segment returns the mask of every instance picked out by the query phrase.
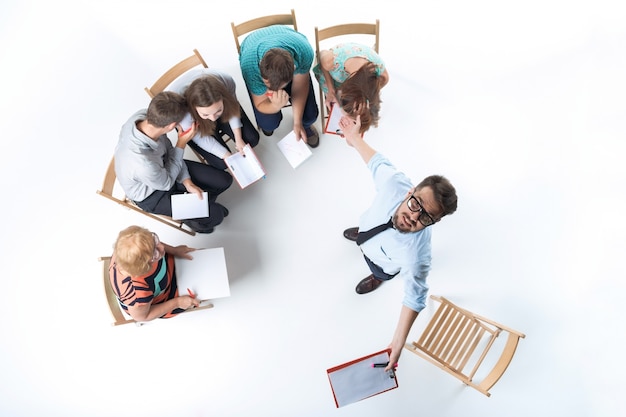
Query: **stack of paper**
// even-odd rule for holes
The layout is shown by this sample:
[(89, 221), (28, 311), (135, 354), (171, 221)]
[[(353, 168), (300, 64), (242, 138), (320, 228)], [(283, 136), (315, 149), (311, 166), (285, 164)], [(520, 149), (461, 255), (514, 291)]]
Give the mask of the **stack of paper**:
[(294, 132), (292, 131), (277, 143), (278, 147), (290, 164), (295, 169), (312, 155), (311, 151), (308, 147), (304, 140), (297, 140)]

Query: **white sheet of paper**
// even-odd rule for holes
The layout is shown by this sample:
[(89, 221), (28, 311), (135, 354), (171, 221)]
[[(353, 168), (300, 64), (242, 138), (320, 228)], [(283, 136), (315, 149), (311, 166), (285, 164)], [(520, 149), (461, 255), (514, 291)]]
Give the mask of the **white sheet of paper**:
[(172, 219), (179, 220), (209, 217), (208, 192), (203, 192), (203, 198), (201, 201), (197, 195), (192, 193), (177, 194), (171, 195)]
[(390, 378), (389, 374), (382, 368), (373, 368), (372, 363), (385, 363), (389, 361), (389, 356), (388, 352), (384, 352), (377, 355), (369, 357), (355, 363), (329, 373), (328, 374), (330, 382), (336, 401), (338, 408), (364, 399), (380, 393), (398, 387), (396, 378)]
[(231, 296), (225, 259), (224, 250), (221, 246), (220, 248), (199, 249), (189, 253), (194, 258), (191, 260), (176, 257), (175, 262), (177, 282), (179, 295), (184, 295), (188, 294), (187, 289), (190, 289), (196, 296), (198, 300), (207, 300)]
[(332, 106), (324, 131), (325, 133), (329, 133), (339, 135), (342, 133), (340, 128), (339, 123), (344, 113), (340, 106), (336, 105)]
[(290, 164), (295, 169), (313, 154), (304, 140), (296, 140), (295, 133), (292, 131), (278, 142), (277, 145)]
[(235, 178), (242, 189), (246, 188), (249, 185), (265, 177), (265, 171), (252, 148), (248, 143), (243, 149), (243, 156), (240, 152), (236, 152), (225, 158), (225, 162), (231, 173)]

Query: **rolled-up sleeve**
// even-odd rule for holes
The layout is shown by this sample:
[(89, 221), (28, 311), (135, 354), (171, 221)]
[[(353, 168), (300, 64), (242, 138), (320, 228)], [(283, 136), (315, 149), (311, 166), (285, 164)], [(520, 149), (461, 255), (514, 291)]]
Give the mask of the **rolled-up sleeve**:
[(404, 283), (405, 292), (402, 304), (414, 311), (419, 312), (425, 308), (428, 291), (429, 288), (426, 279), (430, 270), (431, 265), (429, 260), (422, 260), (416, 264), (402, 268), (400, 274), (405, 282)]

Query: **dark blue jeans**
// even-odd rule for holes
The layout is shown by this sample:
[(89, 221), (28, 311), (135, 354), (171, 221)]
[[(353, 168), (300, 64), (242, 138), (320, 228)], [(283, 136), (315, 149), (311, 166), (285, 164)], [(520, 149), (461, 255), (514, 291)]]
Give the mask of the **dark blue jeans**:
[(390, 275), (386, 273), (377, 265), (370, 260), (367, 256), (363, 255), (365, 260), (373, 275), (376, 279), (383, 281), (391, 280), (393, 278), (398, 274)]
[[(306, 129), (315, 123), (319, 114), (319, 109), (315, 97), (315, 90), (314, 92), (312, 81), (309, 79), (309, 90), (302, 118), (302, 126)], [(274, 131), (280, 124), (283, 118), (282, 111), (272, 114), (260, 113), (253, 104), (253, 109), (258, 127), (266, 131)], [(285, 87), (285, 91), (291, 96), (292, 83), (290, 83)]]

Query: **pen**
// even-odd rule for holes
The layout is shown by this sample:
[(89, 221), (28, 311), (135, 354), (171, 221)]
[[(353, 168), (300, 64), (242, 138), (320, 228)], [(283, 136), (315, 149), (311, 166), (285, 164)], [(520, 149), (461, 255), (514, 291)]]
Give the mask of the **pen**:
[(191, 298), (196, 298), (196, 296), (188, 287), (187, 290)]
[(268, 97), (272, 97), (273, 95), (273, 93), (271, 92), (267, 92), (265, 95)]
[[(389, 362), (385, 362), (387, 363), (373, 363), (371, 366), (374, 368), (383, 368), (388, 366)], [(396, 364), (398, 363), (394, 364), (393, 368), (397, 368), (398, 364)]]

